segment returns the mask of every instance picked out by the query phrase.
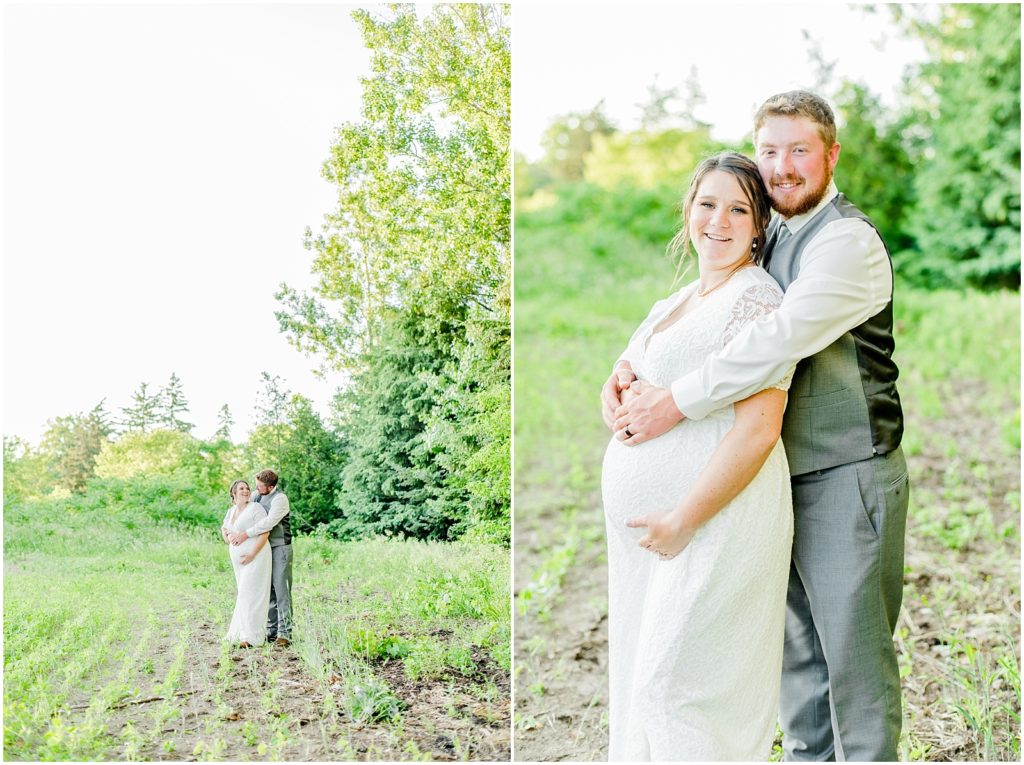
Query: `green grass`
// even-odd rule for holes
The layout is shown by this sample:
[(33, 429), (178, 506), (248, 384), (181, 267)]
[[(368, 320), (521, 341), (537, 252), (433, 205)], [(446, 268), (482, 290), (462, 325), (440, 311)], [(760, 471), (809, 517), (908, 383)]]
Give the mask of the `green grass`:
[[(989, 395), (980, 403), (984, 406), (997, 406), (1005, 402), (1019, 402), (1020, 384), (1020, 297), (1018, 293), (1005, 292), (987, 293), (945, 290), (930, 292), (912, 289), (897, 283), (895, 305), (896, 359), (901, 370), (901, 394), (931, 405), (935, 397), (966, 381), (973, 381), (984, 385)], [(946, 412), (942, 407), (928, 410), (929, 415), (941, 416)]]
[[(148, 759), (158, 757), (217, 759), (302, 759), (304, 752), (317, 752), (313, 759), (346, 759), (346, 754), (408, 760), (430, 749), (425, 727), (443, 731), (448, 723), (467, 737), (465, 721), (432, 713), (424, 725), (382, 668), (401, 667), (404, 676), (434, 683), (444, 695), (473, 694), (499, 710), (508, 705), (507, 681), (498, 689), (494, 678), (508, 677), (510, 658), (509, 562), (507, 549), (487, 544), (448, 544), (385, 540), (341, 543), (327, 538), (298, 537), (294, 543), (295, 652), (301, 659), (301, 670), (281, 662), (286, 654), (267, 646), (246, 653), (218, 640), (226, 630), (234, 601), (234, 580), (226, 552), (215, 531), (156, 520), (148, 514), (72, 509), (66, 501), (7, 505), (4, 518), (4, 754), (7, 759), (48, 760)], [(372, 734), (372, 743), (359, 748), (348, 739)], [(300, 682), (313, 683), (300, 694), (292, 689)]]
[(516, 524), (531, 524), (553, 507), (562, 515), (569, 515), (587, 504), (587, 496), (599, 482), (600, 454), (608, 435), (599, 414), (598, 393), (614, 361), (655, 300), (668, 294), (674, 269), (662, 251), (623, 238), (621, 251), (598, 254), (587, 246), (599, 237), (589, 227), (580, 227), (588, 233), (520, 227), (517, 221), (515, 347)]

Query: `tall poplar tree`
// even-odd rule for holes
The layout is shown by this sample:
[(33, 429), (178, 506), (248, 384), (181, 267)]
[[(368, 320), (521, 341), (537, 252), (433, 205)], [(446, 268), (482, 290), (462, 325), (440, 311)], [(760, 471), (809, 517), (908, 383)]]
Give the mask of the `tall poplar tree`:
[(510, 56), (507, 8), (482, 4), (435, 5), (428, 17), (420, 18), (413, 4), (394, 5), (387, 19), (365, 10), (353, 13), (371, 55), (371, 75), (363, 79), (363, 120), (340, 127), (322, 175), (338, 188), (338, 206), (317, 235), (307, 232), (306, 245), (314, 254), (313, 271), (320, 278), (311, 295), (284, 286), (277, 296), (285, 308), (277, 313), (281, 326), (298, 349), (326, 354), (328, 367), (354, 366), (362, 350), (373, 344), (387, 307), (416, 307), (428, 321), (446, 322), (459, 305), (473, 304), (489, 314), (510, 266)]
[[(360, 514), (359, 527), (437, 538), (452, 528), (468, 529), (500, 493), (498, 541), (507, 541), (509, 448), (510, 418), (507, 395), (495, 395), (494, 390), (509, 387), (510, 181), (510, 47), (508, 7), (484, 4), (435, 5), (428, 15), (405, 3), (384, 12), (354, 12), (371, 56), (371, 74), (363, 80), (363, 118), (340, 127), (323, 175), (338, 188), (338, 205), (318, 234), (307, 232), (306, 245), (314, 254), (313, 271), (319, 280), (310, 294), (282, 286), (278, 321), (297, 349), (322, 354), (324, 371), (347, 370), (366, 391), (387, 387), (386, 406), (343, 396), (341, 419), (360, 432), (349, 440), (348, 485), (365, 500), (363, 507), (404, 518), (398, 526)], [(394, 469), (376, 483), (355, 474), (357, 464), (388, 464)], [(387, 443), (362, 437), (367, 432), (393, 433), (398, 440)], [(470, 464), (482, 452), (497, 457)]]

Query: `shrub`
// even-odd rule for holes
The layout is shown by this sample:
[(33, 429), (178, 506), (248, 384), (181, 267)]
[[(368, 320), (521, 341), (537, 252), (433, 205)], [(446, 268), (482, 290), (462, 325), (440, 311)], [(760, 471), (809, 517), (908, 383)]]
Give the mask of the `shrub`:
[(128, 516), (139, 514), (158, 520), (197, 526), (218, 527), (230, 502), (227, 496), (211, 495), (209, 491), (180, 477), (150, 476), (134, 476), (130, 478), (103, 478), (91, 479), (84, 494), (74, 495), (67, 500), (68, 508), (82, 512), (103, 512)]

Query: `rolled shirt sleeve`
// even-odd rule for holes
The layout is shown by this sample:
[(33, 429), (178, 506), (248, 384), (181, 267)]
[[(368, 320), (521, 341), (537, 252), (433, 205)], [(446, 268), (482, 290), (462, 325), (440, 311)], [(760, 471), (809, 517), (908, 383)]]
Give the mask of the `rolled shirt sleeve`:
[(700, 368), (673, 383), (670, 389), (676, 405), (687, 418), (700, 419), (722, 407), (748, 397), (781, 379), (795, 363), (818, 352), (883, 309), (891, 300), (893, 282), (890, 262), (881, 239), (871, 225), (859, 219), (841, 219), (827, 224), (806, 246), (802, 254), (799, 274), (786, 291), (778, 309), (747, 326), (717, 354), (710, 356)]
[(250, 537), (255, 537), (268, 532), (276, 526), (281, 520), (286, 515), (291, 511), (287, 497), (282, 493), (279, 494), (271, 500), (271, 506), (265, 518), (257, 521), (253, 526), (246, 530), (246, 534)]

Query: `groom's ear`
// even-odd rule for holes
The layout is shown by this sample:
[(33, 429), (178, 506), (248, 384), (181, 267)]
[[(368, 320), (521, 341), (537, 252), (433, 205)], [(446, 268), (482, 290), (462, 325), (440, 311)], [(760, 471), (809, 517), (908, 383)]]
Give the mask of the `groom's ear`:
[(829, 150), (828, 155), (829, 168), (833, 171), (838, 161), (841, 149), (841, 145), (839, 142), (835, 142)]

